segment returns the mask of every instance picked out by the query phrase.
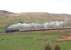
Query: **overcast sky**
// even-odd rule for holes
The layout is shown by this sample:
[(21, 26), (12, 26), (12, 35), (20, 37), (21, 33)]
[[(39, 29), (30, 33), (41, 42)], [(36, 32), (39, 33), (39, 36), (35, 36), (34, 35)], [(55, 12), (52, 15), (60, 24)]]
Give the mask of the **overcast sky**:
[(71, 0), (0, 0), (0, 10), (6, 10), (14, 12), (43, 12), (56, 13), (66, 13), (71, 14)]

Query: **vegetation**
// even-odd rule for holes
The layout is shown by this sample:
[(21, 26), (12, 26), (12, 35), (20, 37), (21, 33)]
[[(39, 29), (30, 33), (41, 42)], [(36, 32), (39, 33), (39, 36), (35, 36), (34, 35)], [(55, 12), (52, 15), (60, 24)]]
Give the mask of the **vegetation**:
[(0, 50), (44, 50), (45, 47), (48, 43), (49, 42), (52, 46), (56, 43), (58, 43), (60, 46), (62, 50), (70, 50), (71, 49), (70, 45), (71, 47), (71, 41), (57, 42), (56, 41), (60, 35), (60, 33), (52, 31), (48, 32), (49, 31), (40, 31), (38, 32), (22, 32), (8, 33), (4, 33), (0, 34)]

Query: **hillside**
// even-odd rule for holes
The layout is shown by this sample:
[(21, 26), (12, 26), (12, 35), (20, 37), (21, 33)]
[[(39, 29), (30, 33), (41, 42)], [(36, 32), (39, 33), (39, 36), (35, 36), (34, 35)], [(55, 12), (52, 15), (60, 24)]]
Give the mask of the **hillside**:
[(0, 10), (0, 16), (16, 16), (16, 13), (7, 11), (5, 10)]
[(14, 21), (14, 22), (17, 21), (30, 22), (45, 22), (51, 20), (64, 20), (66, 16), (67, 17), (70, 19), (71, 19), (71, 15), (67, 14), (54, 14), (46, 12), (27, 12), (19, 13), (15, 13), (3, 10), (0, 10), (0, 20), (9, 20), (7, 21), (12, 20), (11, 22)]
[[(3, 29), (8, 25), (13, 23), (22, 22), (36, 22), (41, 23), (53, 20), (65, 20), (63, 19), (67, 20), (70, 20), (71, 22), (71, 15), (67, 14), (54, 14), (46, 12), (30, 12), (16, 13), (3, 10), (0, 10), (0, 29), (2, 30)], [(68, 19), (65, 19), (66, 16)]]

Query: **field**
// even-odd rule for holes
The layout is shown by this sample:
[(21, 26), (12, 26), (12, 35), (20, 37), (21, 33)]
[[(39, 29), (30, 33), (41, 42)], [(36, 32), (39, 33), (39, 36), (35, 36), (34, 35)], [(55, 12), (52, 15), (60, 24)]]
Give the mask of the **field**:
[[(37, 31), (33, 32), (22, 32), (8, 33), (0, 33), (0, 50), (44, 50), (45, 46), (49, 43), (53, 48), (51, 49), (55, 48), (53, 47), (56, 43), (59, 44), (62, 50), (70, 50), (71, 48), (71, 41), (57, 41), (60, 37), (62, 35), (65, 33), (66, 34), (65, 32), (61, 31), (57, 31), (59, 30), (55, 31), (41, 31), (35, 32)], [(67, 33), (70, 34), (70, 33), (71, 32)]]

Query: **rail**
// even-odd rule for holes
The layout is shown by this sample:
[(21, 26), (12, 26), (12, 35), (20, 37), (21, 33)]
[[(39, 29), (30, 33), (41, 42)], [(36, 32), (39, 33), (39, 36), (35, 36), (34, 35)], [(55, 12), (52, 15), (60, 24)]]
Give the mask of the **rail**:
[(54, 30), (62, 30), (71, 29), (71, 28), (47, 28), (49, 29), (45, 29), (35, 30), (31, 30), (21, 31), (24, 32), (35, 31), (43, 31)]

